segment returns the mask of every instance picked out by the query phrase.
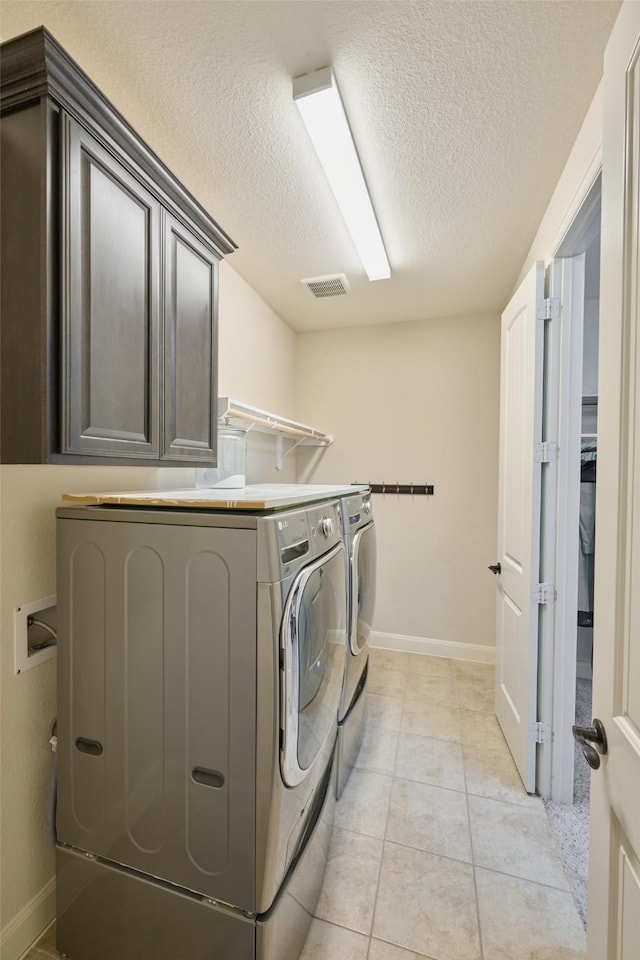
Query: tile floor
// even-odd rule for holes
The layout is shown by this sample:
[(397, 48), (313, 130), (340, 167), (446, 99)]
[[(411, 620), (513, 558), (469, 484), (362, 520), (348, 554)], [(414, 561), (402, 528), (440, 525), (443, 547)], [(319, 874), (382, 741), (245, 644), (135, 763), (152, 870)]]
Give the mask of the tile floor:
[(494, 675), (492, 666), (374, 649), (371, 656), (369, 709), (365, 737), (358, 762), (336, 811), (336, 824), (323, 890), (302, 960), (584, 960), (585, 935), (555, 848), (541, 799), (526, 795), (493, 713)]
[[(356, 768), (337, 807), (335, 829), (323, 890), (301, 960), (584, 960), (585, 935), (556, 851), (541, 800), (525, 794), (493, 713), (493, 668), (488, 665), (376, 650), (371, 655), (369, 708), (365, 737)], [(24, 960), (50, 960), (57, 957), (53, 934), (50, 930)]]

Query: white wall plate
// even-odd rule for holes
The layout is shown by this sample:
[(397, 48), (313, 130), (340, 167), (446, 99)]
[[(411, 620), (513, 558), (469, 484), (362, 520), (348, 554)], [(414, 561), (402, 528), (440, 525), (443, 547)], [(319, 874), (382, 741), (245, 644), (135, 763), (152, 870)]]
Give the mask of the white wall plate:
[(56, 629), (56, 595), (38, 601), (22, 604), (14, 609), (14, 615), (15, 673), (20, 674), (26, 670), (54, 657), (57, 649), (55, 645), (49, 646), (41, 650), (29, 650), (29, 633), (32, 632), (32, 641), (37, 630), (37, 637), (46, 639), (46, 632), (34, 625), (29, 632), (27, 625), (28, 616), (35, 616)]

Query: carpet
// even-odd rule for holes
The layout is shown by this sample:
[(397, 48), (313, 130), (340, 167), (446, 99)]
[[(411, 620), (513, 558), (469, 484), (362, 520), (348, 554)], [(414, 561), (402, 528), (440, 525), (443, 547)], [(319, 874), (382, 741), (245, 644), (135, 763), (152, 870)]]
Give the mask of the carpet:
[[(543, 802), (551, 825), (552, 833), (556, 842), (571, 891), (579, 913), (586, 929), (587, 909), (587, 884), (589, 824), (590, 769), (579, 748), (576, 744), (574, 752), (574, 801), (573, 805), (549, 801)], [(589, 725), (591, 721), (592, 680), (576, 679), (576, 723), (580, 725)]]

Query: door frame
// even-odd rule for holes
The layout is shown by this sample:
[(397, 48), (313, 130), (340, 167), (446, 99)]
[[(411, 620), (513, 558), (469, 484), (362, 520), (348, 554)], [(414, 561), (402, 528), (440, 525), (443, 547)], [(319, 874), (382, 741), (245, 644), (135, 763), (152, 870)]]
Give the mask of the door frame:
[(581, 432), (584, 312), (584, 258), (580, 256), (592, 235), (601, 197), (602, 144), (591, 162), (553, 243), (550, 261), (550, 295), (559, 297), (562, 305), (559, 356), (560, 367), (557, 428), (559, 451), (557, 477), (557, 515), (555, 548), (556, 600), (554, 614), (552, 664), (540, 662), (540, 703), (551, 705), (551, 750), (540, 752), (538, 778), (539, 790), (544, 799), (573, 803), (574, 767), (574, 744), (571, 728), (575, 720), (575, 691), (577, 648), (577, 609), (579, 498), (579, 455)]

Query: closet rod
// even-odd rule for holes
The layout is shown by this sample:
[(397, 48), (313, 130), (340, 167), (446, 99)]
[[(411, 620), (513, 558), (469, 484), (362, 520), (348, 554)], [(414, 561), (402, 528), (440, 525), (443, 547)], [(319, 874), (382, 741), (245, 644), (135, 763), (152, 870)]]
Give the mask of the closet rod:
[[(368, 483), (372, 493), (404, 495), (434, 495), (434, 486), (430, 484), (415, 484), (384, 483)], [(353, 484), (357, 486), (362, 484)]]

